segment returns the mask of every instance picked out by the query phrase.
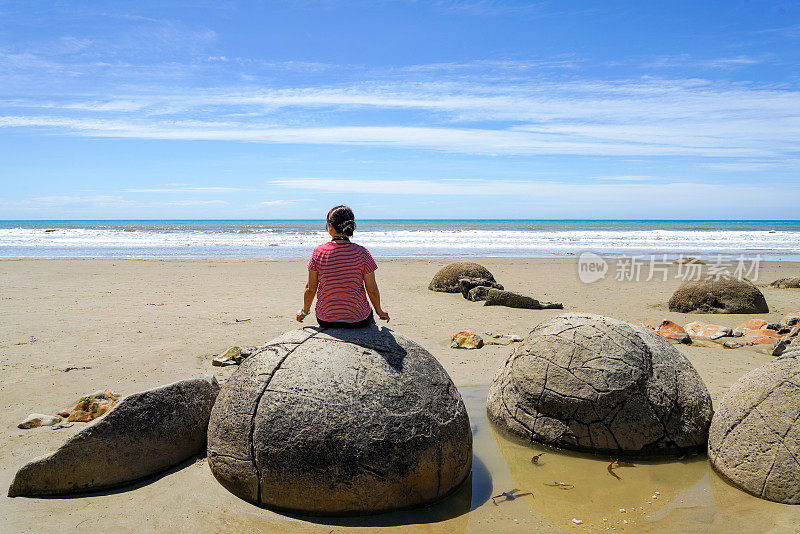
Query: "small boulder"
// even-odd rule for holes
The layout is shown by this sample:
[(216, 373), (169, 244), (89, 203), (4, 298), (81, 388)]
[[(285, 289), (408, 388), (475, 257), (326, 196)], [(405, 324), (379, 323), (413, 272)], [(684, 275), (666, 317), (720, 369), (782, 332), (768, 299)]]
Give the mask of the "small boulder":
[(530, 332), (525, 342), (516, 347), (494, 378), (488, 394), (487, 411), (490, 420), (507, 430), (526, 439), (557, 447), (601, 453), (671, 454), (704, 449), (712, 412), (711, 399), (699, 375), (691, 364), (673, 345), (650, 330), (610, 318), (589, 314), (565, 314), (541, 323)]
[(35, 413), (30, 415), (17, 426), (21, 429), (28, 429), (43, 426), (51, 426), (59, 423), (62, 421), (61, 417)]
[(680, 285), (669, 301), (669, 310), (685, 313), (695, 312), (702, 313), (768, 313), (769, 309), (763, 294), (750, 281), (731, 278), (722, 278), (696, 281), (687, 281)]
[(474, 349), (478, 349), (484, 346), (484, 341), (481, 336), (473, 332), (466, 331), (462, 331), (453, 335), (451, 342), (451, 348)]
[(692, 341), (690, 337), (683, 327), (669, 320), (664, 320), (656, 331), (657, 334), (664, 338), (676, 341), (685, 344), (691, 344)]
[(480, 287), (494, 288), (502, 290), (503, 286), (493, 281), (487, 279), (477, 278), (461, 278), (459, 281), (459, 285), (462, 295), (465, 299), (469, 299), (469, 293), (473, 288)]
[(477, 302), (478, 301), (485, 301), (488, 295), (488, 292), (493, 288), (485, 286), (479, 286), (471, 289), (468, 294), (467, 298), (471, 301)]
[(800, 464), (797, 459), (800, 446), (800, 351), (787, 351), (784, 355), (745, 375), (725, 394), (713, 417), (709, 433), (708, 456), (713, 467), (736, 486), (761, 498), (787, 504), (800, 504)]
[(117, 487), (157, 473), (183, 461), (203, 450), (209, 416), (219, 389), (216, 379), (212, 378), (184, 380), (125, 397), (105, 415), (93, 421), (71, 437), (54, 452), (29, 462), (18, 471), (8, 491), (9, 496), (57, 495), (94, 491)]
[(463, 278), (472, 278), (486, 280), (492, 282), (496, 281), (493, 275), (484, 267), (478, 264), (470, 262), (456, 262), (448, 265), (439, 270), (435, 275), (427, 288), (433, 291), (451, 293), (457, 293), (461, 292), (461, 288), (458, 281)]
[(715, 340), (724, 337), (729, 337), (733, 336), (733, 332), (731, 328), (720, 325), (706, 323), (699, 321), (695, 321), (685, 325), (685, 330), (688, 335), (695, 339), (702, 339)]
[[(222, 366), (240, 365), (242, 361), (247, 357), (244, 354), (245, 350), (241, 347), (235, 346), (228, 349), (214, 358), (212, 361), (212, 366), (217, 366), (224, 367)], [(251, 353), (247, 350), (247, 356)]]
[(732, 340), (728, 340), (723, 343), (723, 346), (726, 348), (733, 349), (740, 348), (744, 346), (743, 344)]
[(773, 281), (770, 285), (771, 287), (780, 288), (800, 288), (800, 277), (794, 277), (790, 278), (783, 278)]
[(699, 259), (692, 257), (686, 257), (682, 256), (672, 261), (673, 264), (694, 264), (705, 265), (706, 263)]
[(563, 309), (563, 305), (559, 303), (543, 303), (531, 297), (521, 295), (513, 292), (495, 289), (490, 289), (487, 294), (484, 306), (504, 306), (513, 308), (534, 309)]

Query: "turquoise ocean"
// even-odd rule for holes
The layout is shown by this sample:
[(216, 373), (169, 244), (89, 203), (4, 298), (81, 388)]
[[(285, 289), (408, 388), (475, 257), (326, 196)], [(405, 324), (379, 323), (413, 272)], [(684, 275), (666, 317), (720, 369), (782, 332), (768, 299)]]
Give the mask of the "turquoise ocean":
[[(673, 220), (359, 220), (354, 241), (366, 246), (377, 257), (569, 257), (588, 251), (611, 256), (628, 256), (653, 254), (711, 256), (758, 256), (771, 261), (800, 261), (800, 220), (677, 221)], [(322, 220), (97, 220), (92, 221), (0, 220), (0, 257), (305, 257), (328, 237)]]

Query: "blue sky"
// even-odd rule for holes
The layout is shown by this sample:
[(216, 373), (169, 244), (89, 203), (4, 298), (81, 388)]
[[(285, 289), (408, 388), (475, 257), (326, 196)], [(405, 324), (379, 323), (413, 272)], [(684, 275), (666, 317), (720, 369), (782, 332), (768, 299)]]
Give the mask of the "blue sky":
[(361, 218), (797, 218), (800, 193), (800, 3), (779, 1), (673, 2), (514, 2), (497, 0), (194, 2), (0, 2), (0, 219), (213, 218), (321, 218), (332, 204), (349, 203)]

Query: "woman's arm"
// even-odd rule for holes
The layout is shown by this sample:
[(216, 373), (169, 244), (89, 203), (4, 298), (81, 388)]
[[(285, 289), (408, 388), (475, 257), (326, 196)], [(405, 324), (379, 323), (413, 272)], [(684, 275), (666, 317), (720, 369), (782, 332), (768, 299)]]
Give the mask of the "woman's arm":
[(373, 307), (378, 315), (380, 319), (387, 321), (390, 319), (388, 313), (381, 308), (380, 293), (376, 280), (374, 271), (364, 275), (364, 280), (365, 288)]
[(309, 270), (307, 283), (305, 287), (303, 308), (298, 312), (296, 318), (298, 322), (302, 322), (310, 312), (310, 308), (313, 302), (318, 286), (318, 272), (313, 270)]

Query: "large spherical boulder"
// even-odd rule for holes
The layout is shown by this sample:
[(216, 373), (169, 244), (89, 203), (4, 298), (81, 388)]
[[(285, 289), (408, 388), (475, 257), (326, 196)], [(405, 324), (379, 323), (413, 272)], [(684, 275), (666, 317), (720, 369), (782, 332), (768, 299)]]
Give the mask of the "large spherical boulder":
[(677, 289), (669, 301), (669, 310), (685, 313), (695, 312), (702, 313), (768, 313), (769, 309), (766, 301), (760, 290), (748, 280), (741, 280), (733, 278), (720, 278), (685, 282)]
[(429, 285), (428, 289), (434, 291), (450, 293), (457, 293), (461, 292), (459, 280), (463, 278), (467, 278), (484, 280), (488, 282), (496, 282), (494, 276), (484, 267), (476, 263), (468, 262), (456, 262), (445, 266), (436, 273)]
[(650, 330), (610, 318), (588, 314), (565, 314), (544, 322), (532, 330), (524, 342), (515, 349), (495, 377), (489, 391), (487, 406), (489, 418), (504, 429), (532, 441), (568, 449), (608, 453), (667, 454), (704, 449), (712, 410), (710, 397), (699, 375), (686, 358), (668, 342)]
[(471, 470), (472, 434), (464, 403), (449, 376), (433, 356), (417, 344), (385, 328), (371, 327), (360, 329), (323, 329), (310, 327), (291, 331), (263, 346), (243, 363), (222, 389), (211, 416), (208, 433), (208, 461), (214, 475), (229, 491), (254, 504), (303, 514), (326, 515), (369, 514), (412, 507), (440, 499), (463, 482)]
[(745, 375), (724, 396), (713, 418), (709, 432), (708, 455), (714, 468), (737, 486), (761, 498), (788, 504), (800, 504), (800, 394), (800, 351), (789, 351), (779, 358)]

